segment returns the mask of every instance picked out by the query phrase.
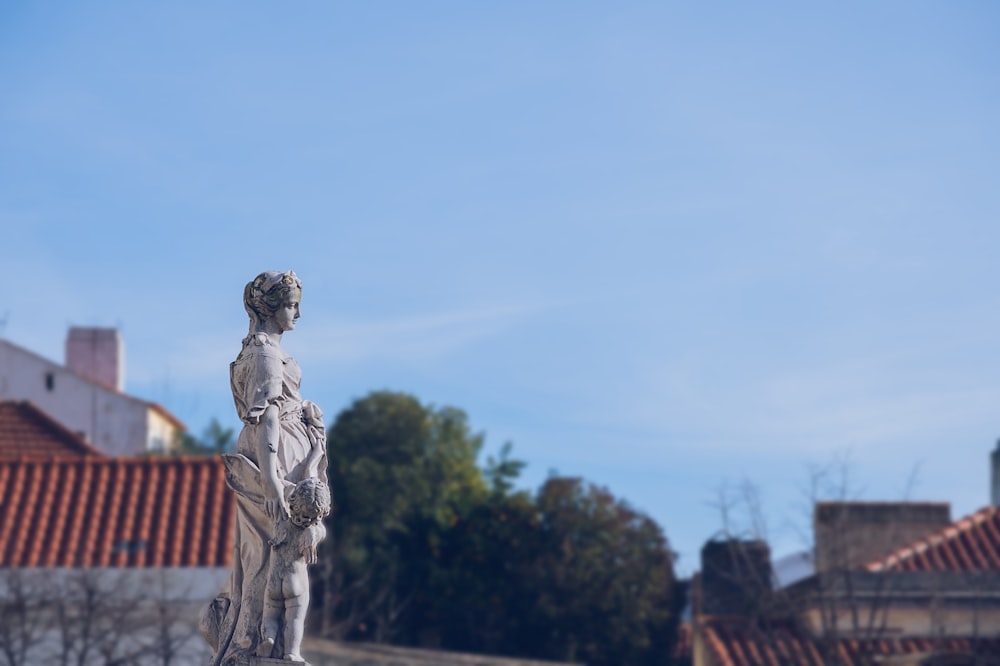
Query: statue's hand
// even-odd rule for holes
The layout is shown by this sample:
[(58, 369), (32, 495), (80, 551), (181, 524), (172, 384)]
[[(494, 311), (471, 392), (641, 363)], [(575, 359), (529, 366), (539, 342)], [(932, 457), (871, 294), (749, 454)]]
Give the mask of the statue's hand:
[(322, 411), (316, 404), (307, 400), (302, 402), (303, 418), (311, 445), (313, 448), (325, 446), (326, 440), (326, 434)]
[(302, 403), (302, 407), (303, 421), (310, 425), (321, 429), (325, 428), (323, 420), (323, 412), (316, 404), (308, 400), (304, 400)]
[(311, 446), (312, 449), (320, 448), (324, 448), (326, 444), (326, 434), (324, 430), (320, 428), (315, 428), (309, 427), (307, 431)]
[(287, 519), (289, 515), (289, 508), (283, 492), (278, 486), (266, 482), (263, 483), (265, 495), (264, 506), (265, 512), (268, 517), (275, 522), (283, 519)]

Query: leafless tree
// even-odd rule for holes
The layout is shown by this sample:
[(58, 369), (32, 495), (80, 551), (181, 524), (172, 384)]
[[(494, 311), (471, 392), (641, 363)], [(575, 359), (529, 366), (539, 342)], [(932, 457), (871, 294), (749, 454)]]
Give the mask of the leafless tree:
[(53, 599), (52, 610), (55, 630), (58, 636), (58, 653), (53, 661), (61, 666), (89, 666), (96, 663), (127, 665), (135, 663), (139, 653), (135, 638), (140, 608), (140, 599), (135, 590), (128, 587), (124, 576), (115, 571), (81, 569), (68, 572), (58, 596)]
[(32, 666), (43, 663), (59, 666), (175, 666), (207, 660), (207, 650), (197, 633), (197, 605), (187, 600), (193, 596), (177, 588), (176, 580), (169, 580), (163, 571), (119, 570), (5, 569), (0, 581), (0, 663), (4, 666)]
[[(872, 572), (858, 566), (852, 559), (846, 531), (836, 521), (846, 521), (846, 514), (832, 513), (833, 524), (827, 524), (823, 568), (801, 584), (779, 587), (769, 566), (762, 566), (760, 548), (768, 542), (768, 526), (758, 488), (747, 480), (736, 485), (725, 486), (719, 491), (716, 506), (722, 521), (721, 541), (726, 547), (724, 574), (735, 588), (744, 588), (741, 611), (764, 641), (773, 643), (778, 632), (791, 631), (800, 636), (817, 636), (814, 643), (823, 656), (824, 662), (833, 666), (842, 662), (837, 642), (846, 635), (865, 644), (887, 636), (890, 607), (897, 592), (894, 587), (897, 578), (887, 572)], [(851, 467), (848, 457), (843, 457), (826, 466), (810, 468), (805, 495), (807, 515), (811, 523), (819, 502), (848, 502), (858, 500), (861, 493), (851, 484)], [(818, 556), (812, 530), (802, 530), (801, 534), (815, 561)], [(917, 479), (915, 470), (907, 482), (903, 497), (908, 497)], [(807, 611), (816, 613), (819, 626), (809, 623)], [(885, 527), (892, 533), (898, 526), (891, 524)], [(787, 664), (797, 663), (791, 656)], [(897, 541), (890, 533), (888, 541)]]
[(45, 624), (40, 620), (51, 600), (48, 587), (44, 579), (29, 575), (24, 570), (13, 568), (5, 568), (0, 577), (0, 650), (5, 666), (27, 666), (31, 663), (29, 659), (32, 653), (44, 639)]
[(198, 615), (184, 599), (192, 596), (190, 587), (178, 590), (163, 570), (153, 573), (142, 599), (143, 617), (142, 645), (140, 651), (142, 664), (165, 666), (192, 663), (197, 653), (205, 651), (198, 630), (197, 619)]

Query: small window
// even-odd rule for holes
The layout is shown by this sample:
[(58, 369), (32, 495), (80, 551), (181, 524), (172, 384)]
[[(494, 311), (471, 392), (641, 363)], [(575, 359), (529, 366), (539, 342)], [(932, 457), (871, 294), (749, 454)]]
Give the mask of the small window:
[(45, 386), (48, 391), (53, 391), (54, 387), (55, 377), (53, 372), (45, 372)]

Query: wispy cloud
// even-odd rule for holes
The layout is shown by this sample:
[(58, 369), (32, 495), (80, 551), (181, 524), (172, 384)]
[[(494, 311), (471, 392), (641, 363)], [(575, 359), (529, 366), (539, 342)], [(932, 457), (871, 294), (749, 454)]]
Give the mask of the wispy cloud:
[[(318, 320), (301, 320), (298, 330), (289, 334), (284, 346), (302, 363), (317, 369), (332, 365), (353, 365), (382, 360), (400, 363), (421, 363), (438, 360), (467, 346), (502, 332), (510, 327), (559, 304), (539, 302), (526, 304), (455, 310), (430, 314), (396, 317), (331, 317)], [(232, 333), (198, 331), (177, 340), (168, 361), (172, 374), (194, 381), (218, 374), (225, 369), (236, 353), (239, 341)]]
[[(774, 455), (821, 459), (849, 447), (870, 451), (865, 457), (889, 456), (907, 447), (912, 455), (958, 433), (995, 421), (996, 404), (1000, 404), (1000, 391), (987, 369), (969, 368), (945, 352), (958, 343), (953, 339), (941, 339), (936, 348), (929, 344), (877, 349), (867, 357), (837, 357), (733, 366), (722, 373), (714, 362), (686, 363), (654, 358), (641, 376), (637, 376), (627, 396), (603, 395), (604, 409), (578, 412), (580, 424), (589, 423), (592, 429), (620, 430), (623, 445), (632, 440), (638, 449), (696, 446), (703, 451), (743, 453), (754, 449)], [(950, 358), (952, 365), (927, 364), (928, 359)], [(633, 454), (655, 457), (663, 452), (636, 450)], [(979, 331), (970, 331), (968, 339), (979, 338)]]
[(303, 358), (319, 363), (355, 364), (378, 359), (406, 362), (423, 362), (436, 360), (477, 341), (498, 334), (520, 321), (555, 306), (546, 302), (459, 310), (429, 314), (379, 319), (333, 318), (315, 323), (296, 332), (296, 347), (303, 350), (299, 355)]

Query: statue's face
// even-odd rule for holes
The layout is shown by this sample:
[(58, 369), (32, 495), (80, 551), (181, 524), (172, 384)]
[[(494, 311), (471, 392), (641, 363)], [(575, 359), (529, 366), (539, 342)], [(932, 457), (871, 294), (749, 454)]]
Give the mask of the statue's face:
[(300, 315), (299, 304), (302, 292), (292, 289), (274, 314), (274, 319), (278, 325), (281, 331), (286, 331), (293, 330)]
[(307, 527), (317, 522), (318, 517), (306, 515), (298, 513), (291, 513), (290, 518), (291, 522), (298, 527), (303, 528)]

